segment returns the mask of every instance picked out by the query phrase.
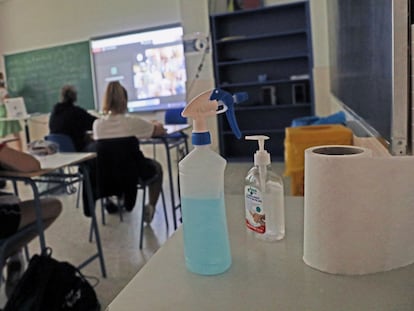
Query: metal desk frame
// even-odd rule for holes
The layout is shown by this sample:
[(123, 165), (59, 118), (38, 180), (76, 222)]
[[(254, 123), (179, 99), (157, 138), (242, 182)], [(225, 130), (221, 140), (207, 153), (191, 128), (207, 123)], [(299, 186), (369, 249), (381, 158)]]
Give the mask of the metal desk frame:
[[(33, 194), (34, 206), (36, 214), (36, 222), (38, 230), (40, 247), (42, 252), (46, 249), (46, 244), (40, 199), (42, 195), (45, 195), (57, 188), (55, 187), (50, 188), (42, 192), (39, 191), (36, 183), (42, 182), (43, 183), (62, 184), (69, 185), (80, 181), (85, 180), (86, 189), (89, 202), (89, 206), (94, 206), (90, 181), (87, 166), (84, 162), (96, 157), (96, 153), (69, 153), (65, 155), (83, 155), (73, 161), (69, 161), (53, 168), (46, 168), (39, 171), (27, 173), (10, 171), (0, 171), (0, 177), (12, 181), (16, 195), (18, 194), (16, 182), (23, 182), (27, 184), (31, 187)], [(77, 267), (80, 269), (84, 267), (96, 259), (99, 259), (102, 274), (103, 278), (107, 276), (100, 236), (96, 216), (95, 209), (91, 209), (90, 212), (92, 224), (92, 229), (96, 238), (97, 253), (88, 258)], [(79, 166), (80, 172), (76, 173), (56, 173), (56, 170), (70, 166)], [(40, 179), (40, 177), (49, 177), (46, 179)]]
[[(178, 225), (177, 222), (177, 216), (176, 214), (177, 210), (181, 209), (181, 202), (176, 203), (175, 197), (173, 176), (170, 150), (174, 148), (183, 143), (181, 139), (174, 138), (170, 138), (168, 135), (176, 133), (181, 133), (186, 134), (182, 132), (191, 127), (189, 124), (177, 124), (173, 125), (164, 125), (167, 131), (167, 135), (164, 136), (148, 138), (139, 140), (142, 145), (155, 144), (161, 144), (165, 146), (167, 161), (168, 173), (170, 192), (171, 201), (174, 226), (174, 230), (176, 230)], [(188, 142), (186, 138), (184, 142), (185, 146), (185, 151), (187, 155), (189, 151)], [(179, 179), (178, 179), (177, 186), (179, 190)]]

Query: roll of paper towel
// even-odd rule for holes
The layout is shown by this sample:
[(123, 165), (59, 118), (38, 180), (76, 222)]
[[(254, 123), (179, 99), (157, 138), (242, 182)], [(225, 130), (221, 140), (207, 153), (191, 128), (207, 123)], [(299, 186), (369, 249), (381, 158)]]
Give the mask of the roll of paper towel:
[(305, 154), (304, 231), (304, 263), (319, 270), (336, 274), (366, 274), (389, 270), (414, 263), (414, 156), (372, 157), (369, 149), (351, 146), (319, 146), (306, 149)]

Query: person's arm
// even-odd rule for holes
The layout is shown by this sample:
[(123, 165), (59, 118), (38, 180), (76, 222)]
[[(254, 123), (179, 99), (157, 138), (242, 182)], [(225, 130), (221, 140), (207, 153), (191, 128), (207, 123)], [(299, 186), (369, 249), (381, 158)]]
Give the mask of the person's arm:
[(22, 172), (27, 172), (36, 171), (41, 169), (40, 162), (35, 158), (31, 155), (11, 148), (4, 144), (0, 144), (0, 163), (6, 168)]
[(92, 130), (93, 124), (97, 117), (92, 114), (91, 114), (85, 109), (81, 107), (77, 106), (75, 106), (75, 116), (78, 120), (78, 126), (81, 126), (82, 131), (87, 131)]
[(87, 128), (85, 129), (88, 130), (92, 130), (93, 125), (94, 121), (98, 118), (92, 114), (91, 114), (85, 110), (85, 124)]
[(161, 123), (157, 121), (152, 121), (152, 122), (154, 125), (153, 134), (152, 132), (152, 137), (154, 137), (166, 135), (166, 131), (162, 123)]

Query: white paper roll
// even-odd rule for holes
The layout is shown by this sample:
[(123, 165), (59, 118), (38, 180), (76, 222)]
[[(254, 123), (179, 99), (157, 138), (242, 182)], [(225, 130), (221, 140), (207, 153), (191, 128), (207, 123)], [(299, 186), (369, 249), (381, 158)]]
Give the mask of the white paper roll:
[(305, 151), (304, 233), (304, 262), (313, 268), (330, 273), (339, 274), (366, 274), (389, 270), (414, 263), (414, 156), (372, 157), (370, 150), (361, 147), (345, 146), (319, 146), (310, 148)]

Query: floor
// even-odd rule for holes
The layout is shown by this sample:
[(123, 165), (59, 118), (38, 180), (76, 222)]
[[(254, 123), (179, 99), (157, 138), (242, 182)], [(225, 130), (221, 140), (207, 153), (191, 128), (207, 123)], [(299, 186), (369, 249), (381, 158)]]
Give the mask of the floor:
[[(93, 277), (91, 284), (96, 277), (99, 281), (95, 288), (103, 310), (115, 297), (136, 273), (150, 260), (152, 256), (174, 232), (171, 209), (169, 202), (169, 190), (167, 184), (167, 178), (164, 177), (164, 189), (167, 200), (167, 205), (170, 228), (169, 233), (166, 230), (162, 208), (159, 201), (153, 223), (144, 227), (144, 245), (142, 250), (139, 249), (139, 230), (141, 213), (139, 208), (140, 196), (138, 197), (136, 207), (133, 212), (124, 214), (124, 221), (120, 222), (118, 214), (106, 216), (107, 223), (104, 227), (101, 222), (100, 213), (98, 219), (107, 271), (107, 278), (102, 277), (98, 261), (94, 261), (82, 270), (85, 275)], [(82, 209), (76, 209), (76, 194), (59, 196), (64, 206), (63, 213), (51, 227), (46, 231), (46, 241), (53, 251), (53, 257), (59, 260), (68, 261), (77, 266), (88, 256), (96, 251), (95, 244), (88, 241), (89, 227), (90, 223), (89, 219), (83, 216)], [(242, 193), (244, 178), (252, 163), (228, 163), (225, 176), (225, 193)], [(40, 247), (37, 240), (29, 244), (30, 254), (38, 253)], [(284, 167), (282, 163), (273, 163), (272, 168), (282, 176)], [(163, 151), (157, 149), (156, 157), (164, 165)], [(2, 288), (0, 294), (0, 307), (4, 304), (6, 299)], [(152, 156), (152, 149), (144, 150), (146, 156)], [(285, 180), (285, 192), (288, 193), (289, 183)], [(173, 173), (176, 174), (176, 166)]]

